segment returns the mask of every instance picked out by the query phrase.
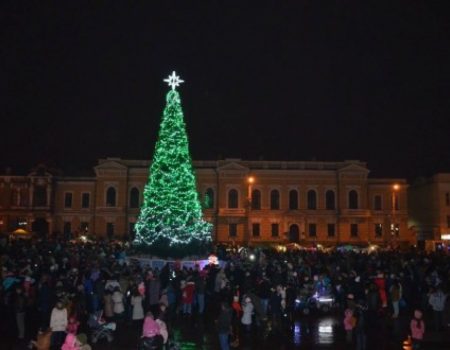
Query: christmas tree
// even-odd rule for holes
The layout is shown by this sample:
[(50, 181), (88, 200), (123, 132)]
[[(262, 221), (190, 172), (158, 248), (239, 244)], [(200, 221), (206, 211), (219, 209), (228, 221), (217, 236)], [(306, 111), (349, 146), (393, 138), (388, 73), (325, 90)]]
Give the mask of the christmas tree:
[(150, 253), (162, 257), (184, 257), (190, 255), (199, 255), (208, 252), (211, 241), (212, 225), (202, 219), (202, 210), (196, 186), (196, 181), (190, 153), (179, 93), (175, 89), (182, 81), (174, 72), (166, 80), (172, 88), (168, 93), (166, 98), (167, 104), (164, 110), (152, 163), (149, 170), (149, 179), (144, 191), (144, 199), (138, 220), (135, 226), (136, 236), (134, 244)]

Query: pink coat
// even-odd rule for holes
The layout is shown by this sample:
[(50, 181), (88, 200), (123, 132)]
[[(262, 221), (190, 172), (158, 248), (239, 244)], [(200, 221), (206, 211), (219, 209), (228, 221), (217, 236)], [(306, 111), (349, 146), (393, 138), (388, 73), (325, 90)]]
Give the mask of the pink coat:
[(352, 330), (353, 328), (352, 320), (353, 316), (353, 311), (350, 309), (346, 309), (344, 315), (344, 322), (343, 320), (344, 325), (344, 329), (347, 331)]
[(145, 317), (143, 328), (142, 337), (146, 337), (151, 338), (155, 336), (160, 334), (160, 328), (157, 322), (151, 317), (146, 316), (148, 317)]
[(66, 337), (65, 342), (62, 346), (61, 349), (64, 350), (79, 350), (79, 347), (76, 342), (77, 339), (75, 335), (70, 333), (68, 333)]
[(425, 325), (424, 321), (420, 319), (420, 320), (413, 318), (410, 323), (411, 335), (412, 339), (421, 340), (422, 340), (425, 332)]

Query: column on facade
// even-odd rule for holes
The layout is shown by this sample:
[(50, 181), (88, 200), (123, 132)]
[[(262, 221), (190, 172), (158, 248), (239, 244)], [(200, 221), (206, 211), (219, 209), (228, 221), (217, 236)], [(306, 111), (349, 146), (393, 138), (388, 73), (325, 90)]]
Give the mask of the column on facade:
[(47, 183), (47, 199), (46, 203), (47, 205), (45, 206), (49, 207), (50, 206), (51, 192), (51, 187), (49, 183)]

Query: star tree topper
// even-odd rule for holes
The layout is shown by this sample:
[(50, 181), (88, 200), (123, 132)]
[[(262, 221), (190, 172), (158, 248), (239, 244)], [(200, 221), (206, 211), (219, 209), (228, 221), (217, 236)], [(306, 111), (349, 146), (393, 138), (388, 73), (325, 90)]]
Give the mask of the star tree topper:
[(174, 89), (180, 85), (180, 84), (184, 82), (184, 80), (181, 80), (179, 76), (177, 76), (175, 72), (174, 70), (170, 76), (166, 79), (163, 80), (168, 83), (169, 86), (171, 86), (172, 90), (176, 90)]

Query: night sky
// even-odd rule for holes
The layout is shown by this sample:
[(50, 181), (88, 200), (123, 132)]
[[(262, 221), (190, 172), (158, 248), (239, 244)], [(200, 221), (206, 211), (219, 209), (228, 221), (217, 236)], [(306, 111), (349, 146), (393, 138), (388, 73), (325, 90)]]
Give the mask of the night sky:
[(168, 88), (163, 80), (175, 69), (185, 81), (180, 89), (193, 160), (232, 158), (278, 160), (332, 160), (359, 159), (367, 162), (372, 176), (401, 177), (412, 178), (450, 169), (450, 14), (443, 1), (310, 1), (271, 1), (269, 5), (226, 1), (145, 1), (99, 2), (62, 1), (54, 7), (48, 2), (11, 1), (0, 4), (1, 73), (0, 86), (1, 125), (0, 142), (0, 169), (10, 166), (15, 172), (27, 171), (40, 162), (66, 170), (66, 174), (75, 174), (78, 170), (92, 168), (100, 157), (119, 157), (135, 159), (151, 159)]

